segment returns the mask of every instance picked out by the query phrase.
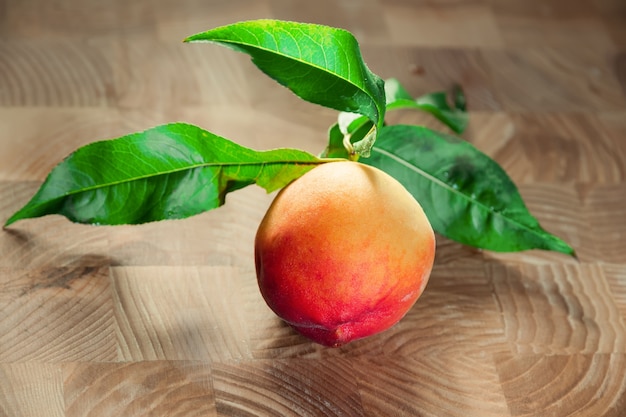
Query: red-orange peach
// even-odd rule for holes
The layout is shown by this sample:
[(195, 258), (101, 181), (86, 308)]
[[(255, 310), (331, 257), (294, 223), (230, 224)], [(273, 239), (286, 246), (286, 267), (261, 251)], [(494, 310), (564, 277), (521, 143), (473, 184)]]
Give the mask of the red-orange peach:
[(328, 346), (336, 346), (386, 330), (398, 322), (414, 304), (425, 288), (432, 268), (435, 250), (435, 235), (420, 205), (400, 183), (382, 170), (356, 162), (343, 161), (327, 163), (314, 168), (279, 192), (259, 226), (255, 241), (255, 262), (260, 292), (270, 308), (297, 331), (315, 342)]

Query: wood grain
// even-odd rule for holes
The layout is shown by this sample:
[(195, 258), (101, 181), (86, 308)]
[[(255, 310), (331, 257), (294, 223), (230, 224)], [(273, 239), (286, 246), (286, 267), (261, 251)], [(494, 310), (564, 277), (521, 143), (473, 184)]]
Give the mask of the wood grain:
[(0, 313), (0, 362), (48, 362), (71, 361), (117, 360), (117, 346), (115, 338), (115, 326), (112, 308), (107, 260), (83, 258), (75, 263), (63, 267), (22, 270), (2, 268), (0, 272), (3, 278), (0, 284), (0, 301), (3, 307)]
[[(247, 56), (214, 45), (182, 44), (183, 37), (223, 24), (245, 19), (276, 18), (342, 26), (358, 36), (366, 64), (383, 78), (396, 77), (416, 96), (461, 85), (466, 93), (471, 122), (463, 137), (501, 164), (516, 183), (529, 208), (547, 230), (567, 240), (576, 249), (577, 259), (549, 252), (496, 253), (469, 248), (437, 235), (436, 263), (427, 290), (400, 323), (384, 333), (332, 350), (299, 336), (267, 307), (259, 292), (255, 275), (253, 245), (256, 228), (274, 195), (253, 186), (229, 195), (225, 207), (188, 219), (135, 226), (95, 227), (76, 225), (59, 216), (22, 221), (0, 232), (0, 417), (69, 416), (385, 416), (481, 417), (556, 416), (622, 417), (626, 408), (626, 4), (621, 0), (350, 0), (305, 2), (286, 0), (110, 0), (0, 0), (0, 221), (4, 221), (30, 198), (52, 168), (79, 146), (173, 121), (190, 122), (257, 150), (292, 146), (318, 154), (326, 144), (327, 129), (336, 119), (336, 112), (304, 102), (259, 72)], [(388, 122), (418, 124), (450, 132), (428, 114), (399, 110), (388, 115)]]
[[(279, 19), (291, 20), (315, 23), (345, 28), (353, 33), (361, 44), (384, 44), (388, 42), (392, 29), (389, 25), (381, 24), (381, 16), (385, 15), (385, 5), (377, 0), (363, 0), (358, 2), (346, 1), (321, 0), (314, 2), (296, 2), (289, 0), (274, 0), (270, 2), (271, 14)], [(329, 13), (330, 10), (337, 10), (333, 13)]]
[(102, 106), (108, 102), (113, 75), (110, 62), (103, 50), (102, 45), (73, 41), (49, 41), (13, 40), (9, 41), (0, 41), (0, 70), (3, 74), (0, 85), (0, 104), (4, 106)]
[(462, 85), (471, 111), (479, 111), (484, 110), (491, 111), (503, 109), (498, 90), (494, 86), (492, 71), (480, 50), (473, 48), (431, 48), (427, 46), (399, 46), (391, 49), (386, 46), (375, 45), (371, 46), (366, 44), (363, 48), (363, 54), (370, 67), (383, 78), (396, 78), (411, 91), (415, 91), (417, 96), (435, 91), (448, 91), (453, 85), (458, 83)]
[(626, 251), (626, 212), (623, 205), (626, 200), (626, 187), (623, 183), (615, 186), (609, 186), (595, 187), (587, 194), (585, 202), (585, 212), (589, 223), (595, 232), (593, 236), (593, 242), (598, 250), (598, 257), (604, 261), (620, 263), (624, 258)]
[(206, 364), (187, 361), (151, 361), (130, 363), (71, 363), (63, 366), (63, 382), (66, 416), (130, 416), (160, 415), (177, 416), (216, 416), (214, 394), (211, 383), (211, 370)]
[(183, 0), (179, 1), (160, 1), (157, 8), (147, 2), (136, 2), (137, 7), (143, 9), (145, 14), (151, 13), (159, 40), (171, 43), (176, 43), (190, 35), (204, 31), (210, 28), (232, 23), (236, 21), (256, 19), (273, 16), (271, 9), (272, 3), (264, 0), (232, 0), (227, 2), (216, 0)]
[[(604, 62), (607, 52), (591, 47), (582, 49), (571, 45), (564, 47), (536, 47), (519, 49), (493, 50), (485, 50), (483, 55), (491, 74), (494, 86), (505, 109), (511, 111), (559, 111), (563, 112), (582, 111), (607, 111), (621, 109), (625, 106), (624, 96), (613, 70), (599, 63)], [(527, 89), (531, 84), (534, 89)]]
[(363, 405), (367, 415), (447, 416), (504, 416), (509, 415), (494, 363), (491, 359), (442, 354), (442, 355), (424, 358), (414, 355), (407, 357), (388, 357), (356, 361), (354, 366), (357, 371)]
[(509, 153), (512, 159), (517, 154), (518, 164), (524, 160), (524, 166), (520, 167), (530, 178), (516, 178), (517, 182), (538, 182), (559, 183), (578, 182), (583, 183), (618, 184), (623, 183), (626, 178), (626, 157), (616, 145), (614, 140), (605, 132), (600, 122), (594, 114), (580, 113), (549, 113), (545, 114), (525, 113), (517, 113), (511, 115), (514, 132), (510, 141), (518, 146)]
[[(387, 7), (388, 16), (392, 16), (392, 20), (388, 26), (390, 31), (390, 37), (393, 43), (399, 45), (421, 45), (431, 47), (482, 47), (491, 48), (503, 46), (503, 40), (500, 34), (491, 8), (476, 2), (463, 2), (459, 4), (449, 5), (441, 4), (420, 6), (410, 5), (397, 5), (391, 4)], [(482, 30), (474, 30), (475, 25), (479, 26)]]
[(223, 363), (213, 366), (214, 384), (217, 410), (219, 416), (254, 416), (258, 415), (275, 416), (340, 416), (344, 415), (357, 416), (364, 415), (356, 381), (350, 362), (341, 359), (320, 361), (314, 360), (284, 360), (261, 361), (235, 364)]
[(516, 266), (491, 265), (490, 277), (492, 277), (498, 304), (507, 308), (503, 313), (504, 329), (511, 352), (522, 354), (622, 353), (626, 352), (626, 329), (618, 309), (613, 303), (600, 305), (595, 301), (599, 299), (611, 299), (611, 290), (599, 266), (595, 265), (543, 265), (537, 266), (525, 264)]
[(504, 391), (512, 416), (612, 416), (617, 417), (622, 415), (626, 404), (626, 380), (625, 376), (626, 356), (622, 354), (595, 354), (593, 355), (545, 355), (502, 356), (497, 358), (498, 370)]
[(239, 280), (235, 270), (221, 267), (190, 268), (161, 266), (157, 267), (115, 267), (113, 271), (115, 313), (119, 329), (119, 342), (121, 358), (126, 361), (165, 360), (200, 360), (208, 362), (249, 357), (245, 333), (241, 327), (245, 321), (240, 317)]
[(35, 417), (44, 415), (54, 417), (61, 417), (66, 416), (63, 398), (63, 388), (62, 369), (57, 365), (49, 363), (25, 362), (8, 363), (2, 362), (0, 366), (0, 417)]
[[(398, 325), (392, 329), (381, 339), (384, 353), (391, 356), (413, 357), (418, 356), (427, 358), (443, 356), (451, 357), (462, 355), (468, 357), (475, 356), (480, 357), (508, 350), (504, 333), (501, 316), (482, 262), (471, 263), (463, 262), (457, 264), (435, 267), (428, 285), (429, 291)], [(437, 334), (437, 338), (424, 338), (423, 334)], [(433, 315), (433, 310), (439, 313)]]
[(622, 322), (626, 324), (626, 267), (620, 264), (603, 264), (602, 269), (609, 286), (611, 293), (620, 312), (622, 317)]

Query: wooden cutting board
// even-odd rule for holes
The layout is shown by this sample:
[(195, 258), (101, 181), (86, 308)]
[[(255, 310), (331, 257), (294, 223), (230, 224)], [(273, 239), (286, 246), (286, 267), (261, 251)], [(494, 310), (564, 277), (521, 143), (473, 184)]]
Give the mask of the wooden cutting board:
[[(183, 37), (220, 25), (253, 18), (273, 18), (322, 23), (345, 28), (357, 35), (369, 67), (384, 78), (396, 77), (415, 95), (444, 90), (459, 82), (466, 91), (471, 121), (464, 137), (500, 163), (518, 185), (528, 207), (546, 229), (573, 244), (579, 259), (541, 251), (501, 254), (471, 249), (438, 236), (436, 265), (425, 293), (401, 323), (385, 333), (332, 350), (310, 343), (285, 326), (265, 305), (256, 286), (252, 248), (255, 230), (273, 196), (254, 186), (229, 195), (225, 207), (191, 218), (137, 226), (101, 227), (75, 225), (60, 216), (21, 221), (0, 232), (0, 416), (151, 416), (625, 416), (626, 407), (626, 4), (621, 0), (330, 1), (249, 0), (203, 1), (3, 0), (0, 4), (0, 219), (2, 223), (32, 196), (51, 168), (79, 146), (174, 121), (186, 121), (256, 149), (291, 146), (317, 153), (325, 147), (326, 131), (337, 113), (301, 101), (258, 71), (246, 56), (212, 45), (183, 45)], [(408, 111), (390, 114), (390, 122), (419, 124), (446, 130), (428, 115)]]

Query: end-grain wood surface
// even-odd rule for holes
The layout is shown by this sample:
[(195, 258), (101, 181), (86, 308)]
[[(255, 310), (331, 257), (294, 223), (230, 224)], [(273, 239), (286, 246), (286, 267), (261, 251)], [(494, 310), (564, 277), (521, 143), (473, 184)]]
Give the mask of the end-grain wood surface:
[[(310, 1), (272, 0), (0, 0), (0, 219), (2, 223), (29, 199), (51, 168), (79, 146), (173, 121), (188, 121), (258, 150), (288, 145), (319, 153), (336, 112), (303, 102), (257, 70), (247, 56), (213, 45), (181, 44), (185, 36), (242, 19), (275, 18), (321, 23), (347, 28), (360, 40), (366, 62), (377, 75), (399, 78), (414, 95), (446, 89), (458, 82), (465, 88), (472, 120), (464, 137), (501, 164), (518, 185), (530, 209), (546, 229), (568, 240), (577, 250), (578, 260), (554, 253), (532, 251), (516, 254), (481, 252), (438, 237), (436, 265), (425, 293), (405, 318), (390, 331), (335, 349), (323, 348), (300, 337), (271, 313), (258, 293), (253, 264), (253, 241), (257, 226), (273, 196), (254, 186), (228, 196), (226, 206), (192, 218), (137, 226), (103, 227), (76, 225), (59, 216), (22, 221), (0, 232), (0, 417), (165, 416), (495, 416), (626, 416), (626, 3), (622, 0), (320, 0)], [(412, 112), (390, 114), (394, 122), (418, 123), (446, 130), (429, 116)]]

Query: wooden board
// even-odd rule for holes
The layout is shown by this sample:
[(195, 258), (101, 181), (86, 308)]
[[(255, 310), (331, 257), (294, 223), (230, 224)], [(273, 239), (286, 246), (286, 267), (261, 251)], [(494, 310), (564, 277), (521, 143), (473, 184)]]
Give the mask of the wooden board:
[[(425, 293), (401, 323), (385, 333), (335, 349), (323, 348), (295, 334), (266, 307), (256, 285), (252, 248), (255, 230), (273, 196), (254, 186), (229, 195), (225, 207), (186, 220), (117, 227), (79, 226), (57, 216), (19, 222), (0, 233), (0, 417), (70, 416), (495, 416), (625, 416), (626, 407), (626, 4), (621, 0), (499, 0), (445, 1), (371, 0), (362, 1), (218, 0), (101, 1), (93, 0), (0, 0), (0, 219), (2, 223), (31, 197), (52, 167), (80, 145), (174, 121), (188, 121), (253, 148), (296, 147), (317, 153), (325, 146), (326, 128), (334, 122), (335, 112), (301, 101), (258, 71), (246, 56), (212, 45), (182, 45), (184, 36), (240, 20), (267, 17), (329, 24), (351, 30), (361, 42), (365, 61), (381, 77), (396, 77), (415, 95), (464, 85), (472, 122), (463, 136), (500, 163), (518, 185), (530, 209), (547, 229), (574, 245), (579, 260), (537, 250), (509, 255), (478, 251), (438, 237), (436, 265)], [(392, 122), (415, 123), (446, 130), (428, 115), (408, 111), (389, 115)]]

